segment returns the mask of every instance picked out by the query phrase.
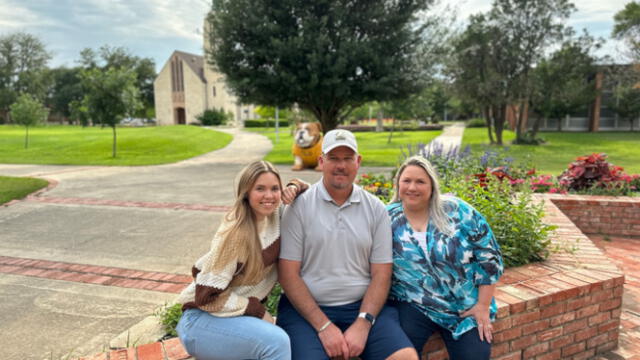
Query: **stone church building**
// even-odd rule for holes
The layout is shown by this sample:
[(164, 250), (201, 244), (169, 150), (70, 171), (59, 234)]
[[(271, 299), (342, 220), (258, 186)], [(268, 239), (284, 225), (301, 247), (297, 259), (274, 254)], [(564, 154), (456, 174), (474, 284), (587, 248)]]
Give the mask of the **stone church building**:
[[(230, 93), (226, 87), (223, 75), (211, 69), (204, 56), (178, 51), (174, 51), (159, 73), (154, 82), (154, 89), (156, 120), (158, 125), (190, 124), (199, 122), (195, 118), (207, 109), (224, 109), (225, 112), (233, 114), (232, 126), (242, 126), (244, 120), (257, 118), (254, 112), (254, 106), (240, 104), (235, 96)], [(204, 47), (208, 47), (205, 35)]]

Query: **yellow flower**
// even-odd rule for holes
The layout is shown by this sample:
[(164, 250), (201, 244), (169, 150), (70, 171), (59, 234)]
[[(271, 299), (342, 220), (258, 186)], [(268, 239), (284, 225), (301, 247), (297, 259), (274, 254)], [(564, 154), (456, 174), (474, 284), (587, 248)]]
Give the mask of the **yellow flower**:
[(380, 182), (375, 182), (374, 185), (378, 187), (382, 185)]

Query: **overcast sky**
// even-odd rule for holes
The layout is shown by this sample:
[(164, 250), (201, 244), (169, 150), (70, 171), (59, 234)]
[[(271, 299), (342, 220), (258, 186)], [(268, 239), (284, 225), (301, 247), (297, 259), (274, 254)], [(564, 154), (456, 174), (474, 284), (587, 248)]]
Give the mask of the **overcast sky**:
[[(128, 48), (134, 55), (152, 58), (158, 71), (175, 49), (198, 54), (202, 54), (202, 25), (205, 14), (210, 7), (210, 0), (0, 0), (0, 35), (16, 31), (24, 31), (38, 36), (53, 54), (50, 66), (55, 67), (63, 65), (74, 66), (82, 49), (87, 47), (98, 48), (102, 45), (121, 46)], [(614, 56), (618, 45), (609, 39), (613, 25), (613, 15), (631, 0), (575, 0), (578, 11), (569, 19), (568, 24), (578, 29), (587, 28), (592, 35), (607, 38), (608, 44), (601, 52)], [(471, 14), (489, 10), (491, 0), (448, 0), (448, 3), (459, 5), (459, 17), (464, 20)]]

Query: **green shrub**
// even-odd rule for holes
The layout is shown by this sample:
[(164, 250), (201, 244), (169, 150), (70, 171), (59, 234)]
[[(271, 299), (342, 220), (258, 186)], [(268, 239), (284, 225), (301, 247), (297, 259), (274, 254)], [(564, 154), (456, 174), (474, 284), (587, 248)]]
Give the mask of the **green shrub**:
[(227, 113), (226, 114), (222, 108), (220, 109), (210, 109), (206, 110), (201, 114), (196, 117), (200, 124), (204, 126), (213, 126), (226, 124), (229, 117)]
[[(165, 330), (167, 335), (175, 337), (177, 336), (176, 327), (182, 315), (182, 304), (178, 304), (170, 305), (166, 304), (153, 314), (159, 318), (159, 322), (163, 325), (163, 329)], [(281, 296), (282, 290), (280, 284), (277, 282), (265, 302), (265, 306), (268, 312), (273, 316), (277, 316), (277, 307)]]
[(479, 128), (486, 127), (486, 123), (485, 119), (479, 118), (475, 118), (468, 120), (466, 124), (466, 127), (471, 128)]
[(274, 287), (270, 293), (265, 303), (265, 306), (268, 312), (273, 316), (277, 316), (277, 309), (280, 298), (282, 293), (282, 289), (279, 283), (276, 283)]
[(170, 305), (166, 304), (153, 314), (158, 317), (160, 322), (167, 334), (173, 336), (177, 336), (176, 328), (179, 321), (182, 315), (182, 304), (176, 304)]
[(470, 178), (461, 176), (442, 184), (443, 192), (449, 192), (469, 203), (482, 214), (490, 225), (500, 245), (504, 262), (506, 267), (513, 267), (544, 260), (548, 257), (551, 243), (548, 237), (550, 232), (557, 227), (542, 223), (544, 213), (543, 202), (534, 202), (531, 195), (530, 184), (525, 183), (515, 189), (509, 181), (501, 180), (492, 176), (481, 184)]
[[(245, 120), (243, 125), (247, 128), (273, 127), (275, 127), (275, 120), (271, 119), (255, 119), (251, 120)], [(286, 119), (279, 119), (278, 123), (279, 127), (288, 127), (290, 122)]]

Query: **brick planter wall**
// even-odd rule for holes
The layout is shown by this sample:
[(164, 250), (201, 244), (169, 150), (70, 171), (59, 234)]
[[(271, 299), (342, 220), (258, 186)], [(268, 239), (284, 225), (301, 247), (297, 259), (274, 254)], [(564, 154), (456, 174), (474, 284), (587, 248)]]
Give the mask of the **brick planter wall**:
[[(494, 338), (492, 350), (492, 359), (505, 360), (516, 360), (587, 359), (617, 347), (622, 301), (624, 275), (572, 222), (554, 203), (563, 202), (569, 196), (538, 196), (545, 201), (546, 222), (559, 226), (552, 239), (553, 244), (565, 250), (553, 254), (545, 262), (507, 269), (499, 282), (495, 296), (498, 303), (498, 318), (494, 325)], [(449, 358), (440, 337), (434, 337), (425, 346), (424, 360), (443, 360)]]
[[(546, 194), (537, 196), (545, 202), (545, 221), (558, 226), (552, 239), (553, 245), (565, 250), (551, 254), (547, 261), (506, 270), (498, 285), (495, 296), (498, 303), (498, 318), (494, 325), (494, 338), (492, 350), (492, 360), (517, 360), (588, 359), (617, 347), (621, 312), (624, 275), (583, 233), (602, 233), (612, 235), (640, 235), (637, 222), (640, 217), (640, 199), (620, 199), (613, 197), (601, 197)], [(137, 348), (99, 354), (83, 359), (125, 359), (150, 360), (185, 359), (189, 357), (177, 339), (172, 339), (162, 344), (156, 343), (144, 345)], [(436, 335), (425, 346), (423, 360), (446, 360), (448, 356), (441, 338)], [(602, 223), (617, 224), (603, 231)], [(621, 221), (609, 222), (613, 218), (625, 219)]]
[(583, 233), (588, 234), (618, 235), (629, 236), (640, 236), (640, 198), (623, 197), (568, 195), (562, 196), (554, 195), (549, 198), (560, 210), (570, 218)]

